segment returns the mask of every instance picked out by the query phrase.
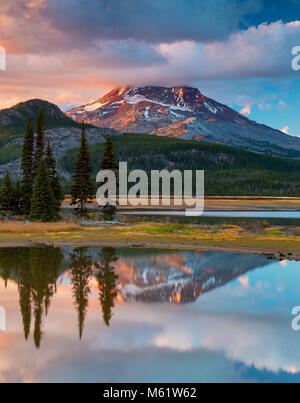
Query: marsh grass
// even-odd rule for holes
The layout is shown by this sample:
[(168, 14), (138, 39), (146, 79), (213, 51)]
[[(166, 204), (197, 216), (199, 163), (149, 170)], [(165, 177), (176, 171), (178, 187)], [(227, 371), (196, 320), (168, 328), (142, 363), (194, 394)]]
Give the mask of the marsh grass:
[(50, 241), (58, 246), (63, 244), (77, 246), (96, 243), (100, 245), (104, 243), (118, 246), (125, 244), (131, 246), (141, 243), (145, 246), (171, 247), (175, 244), (177, 248), (184, 247), (196, 248), (200, 246), (230, 248), (235, 247), (248, 249), (255, 248), (264, 252), (277, 250), (290, 252), (295, 251), (299, 254), (300, 234), (300, 228), (287, 226), (270, 227), (264, 228), (256, 223), (254, 227), (247, 229), (243, 226), (229, 224), (215, 225), (161, 224), (150, 222), (127, 226), (120, 226), (91, 228), (65, 222), (45, 224), (41, 223), (34, 223), (24, 224), (0, 222), (0, 245), (17, 243), (32, 242), (40, 242)]
[(0, 233), (20, 233), (29, 234), (36, 233), (59, 232), (68, 232), (73, 231), (81, 229), (79, 226), (71, 223), (63, 223), (65, 222), (57, 223), (37, 223), (39, 222), (25, 224), (15, 223), (0, 222)]
[(164, 234), (181, 233), (193, 232), (196, 228), (190, 225), (180, 224), (145, 224), (147, 225), (137, 226), (134, 230), (143, 232), (144, 231), (151, 234), (152, 233)]

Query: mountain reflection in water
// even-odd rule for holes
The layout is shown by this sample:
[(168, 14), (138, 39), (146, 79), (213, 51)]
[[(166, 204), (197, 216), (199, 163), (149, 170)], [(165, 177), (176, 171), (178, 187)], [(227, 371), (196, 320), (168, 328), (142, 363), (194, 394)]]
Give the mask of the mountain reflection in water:
[(40, 348), (43, 332), (43, 322), (51, 306), (51, 301), (57, 290), (57, 285), (67, 278), (71, 286), (73, 303), (77, 314), (79, 336), (80, 340), (83, 334), (85, 321), (89, 305), (89, 298), (92, 287), (97, 287), (99, 300), (105, 325), (110, 326), (116, 299), (120, 302), (138, 301), (146, 303), (160, 302), (175, 303), (189, 303), (194, 301), (201, 295), (227, 283), (256, 267), (268, 264), (268, 260), (263, 257), (238, 254), (209, 252), (167, 252), (151, 250), (118, 250), (109, 247), (99, 248), (42, 248), (0, 249), (0, 275), (6, 287), (9, 280), (15, 282), (18, 288), (19, 302), (25, 340), (27, 340), (32, 330), (35, 347)]
[(30, 249), (0, 249), (0, 306), (6, 310), (6, 331), (0, 331), (0, 382), (185, 382), (300, 381), (300, 366), (299, 333), (292, 329), (292, 308), (300, 305), (300, 262), (268, 260), (259, 256), (219, 252), (202, 252), (129, 248), (34, 248)]

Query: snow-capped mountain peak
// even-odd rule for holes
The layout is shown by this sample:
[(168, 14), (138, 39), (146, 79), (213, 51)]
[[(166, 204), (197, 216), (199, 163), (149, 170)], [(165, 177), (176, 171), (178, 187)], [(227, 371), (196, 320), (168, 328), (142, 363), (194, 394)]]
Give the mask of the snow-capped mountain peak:
[(84, 121), (97, 127), (114, 129), (120, 132), (142, 133), (207, 141), (244, 147), (254, 151), (272, 152), (272, 148), (278, 147), (300, 151), (300, 139), (287, 136), (280, 131), (254, 122), (231, 108), (203, 95), (199, 89), (186, 86), (168, 88), (154, 86), (128, 87), (116, 88), (95, 102), (72, 109), (65, 114), (77, 122)]

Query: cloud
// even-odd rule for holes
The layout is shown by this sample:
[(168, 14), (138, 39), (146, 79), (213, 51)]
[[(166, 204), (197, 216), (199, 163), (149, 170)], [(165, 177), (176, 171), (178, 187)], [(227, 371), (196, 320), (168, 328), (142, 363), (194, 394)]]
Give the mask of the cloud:
[(249, 286), (249, 277), (247, 276), (242, 276), (238, 278), (238, 280), (241, 284), (243, 287), (248, 288)]
[(280, 130), (282, 131), (282, 132), (286, 134), (290, 134), (289, 133), (290, 128), (287, 126), (286, 126)]
[[(196, 0), (166, 0), (162, 1), (154, 0), (85, 0), (84, 5), (76, 0), (51, 0), (43, 10), (42, 14), (50, 21), (56, 29), (62, 32), (70, 32), (76, 36), (80, 33), (81, 38), (92, 41), (98, 38), (113, 40), (134, 39), (153, 43), (170, 42), (185, 40), (192, 40), (204, 42), (223, 39), (233, 32), (237, 31), (245, 15), (255, 13), (261, 9), (261, 0), (255, 0), (204, 0), (200, 2)], [(211, 29), (211, 21), (214, 21), (214, 28)]]
[(231, 35), (227, 40), (214, 42), (205, 45), (190, 41), (181, 42), (161, 45), (160, 50), (173, 68), (179, 70), (185, 62), (187, 75), (191, 79), (228, 79), (247, 78), (254, 77), (259, 78), (263, 77), (274, 78), (293, 76), (295, 72), (291, 69), (291, 50), (295, 43), (299, 42), (300, 28), (300, 24), (297, 23), (285, 24), (281, 21), (269, 24), (262, 24), (257, 27), (252, 27), (245, 31), (241, 31)]
[[(294, 136), (294, 134), (290, 133), (291, 130), (289, 126), (286, 126), (281, 129), (280, 130), (284, 133), (288, 135)], [(300, 135), (295, 135), (295, 137), (300, 137)]]
[(289, 105), (284, 101), (283, 100), (279, 100), (278, 104), (277, 105), (277, 110), (280, 111), (286, 111), (290, 109)]
[[(1, 43), (7, 50), (7, 71), (0, 75), (0, 108), (8, 106), (19, 101), (34, 97), (45, 98), (64, 108), (75, 103), (84, 103), (98, 98), (107, 90), (120, 85), (196, 85), (207, 90), (205, 94), (223, 102), (236, 105), (246, 113), (254, 112), (253, 106), (259, 104), (260, 111), (271, 110), (271, 105), (282, 112), (290, 107), (278, 101), (275, 94), (266, 94), (262, 80), (273, 80), (274, 87), (295, 74), (291, 68), (291, 49), (298, 41), (300, 30), (300, 22), (285, 23), (281, 21), (244, 28), (249, 15), (263, 9), (264, 2), (260, 0), (251, 1), (243, 0), (204, 0), (200, 2), (195, 0), (160, 1), (156, 0), (105, 1), (43, 0), (16, 0), (12, 2), (0, 0), (0, 33)], [(82, 99), (69, 97), (61, 97), (61, 93), (82, 94)], [(228, 91), (218, 90), (218, 85), (232, 88)]]
[(246, 115), (251, 115), (251, 110), (250, 106), (247, 106), (243, 108), (240, 112), (241, 114)]
[[(164, 0), (163, 2), (155, 0), (85, 0), (84, 2), (75, 0), (16, 0), (12, 3), (5, 0), (0, 0), (1, 13), (0, 20), (0, 37), (6, 47), (15, 52), (24, 52), (49, 54), (51, 52), (61, 52), (65, 50), (90, 48), (99, 40), (132, 40), (151, 43), (171, 42), (185, 40), (192, 40), (204, 42), (224, 39), (233, 32), (237, 31), (245, 15), (257, 12), (260, 8), (261, 0), (204, 0), (200, 2), (196, 0)], [(211, 29), (212, 19), (215, 27)]]

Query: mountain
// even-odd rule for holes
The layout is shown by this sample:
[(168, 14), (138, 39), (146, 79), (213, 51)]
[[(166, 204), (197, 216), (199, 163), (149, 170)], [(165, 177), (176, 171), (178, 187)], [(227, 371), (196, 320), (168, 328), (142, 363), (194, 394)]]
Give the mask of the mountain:
[[(59, 107), (54, 104), (44, 100), (38, 99), (32, 99), (18, 104), (9, 108), (0, 110), (0, 133), (20, 134), (23, 135), (25, 131), (28, 116), (31, 116), (35, 125), (39, 109), (43, 109), (45, 117), (45, 129), (68, 128), (80, 128), (81, 124), (81, 121), (78, 123), (67, 116), (64, 113)], [(102, 131), (102, 133), (109, 133), (116, 134), (114, 130), (107, 129)], [(87, 128), (91, 128), (95, 126), (87, 124)]]
[(148, 86), (146, 87), (132, 87), (115, 89), (95, 102), (69, 110), (65, 115), (77, 122), (84, 121), (98, 127), (115, 129), (120, 132), (124, 132), (154, 134), (160, 136), (165, 136), (224, 144), (246, 148), (253, 151), (281, 156), (300, 158), (300, 138), (289, 136), (280, 131), (255, 122), (225, 105), (219, 103), (203, 95), (198, 89), (189, 87), (175, 87), (171, 88)]
[(56, 105), (46, 101), (38, 99), (35, 99), (20, 103), (10, 108), (0, 110), (0, 132), (8, 132), (16, 134), (24, 134), (25, 129), (28, 116), (31, 116), (35, 123), (38, 112), (41, 107), (44, 111), (46, 124), (46, 129), (50, 129), (60, 127), (79, 127), (79, 124), (66, 116)]
[[(299, 154), (294, 150), (285, 150), (290, 159), (254, 153), (239, 148), (221, 144), (208, 143), (204, 141), (188, 140), (173, 137), (139, 134), (127, 134), (113, 135), (113, 141), (119, 161), (128, 161), (128, 169), (143, 169), (147, 171), (154, 169), (189, 169), (193, 170), (200, 169), (205, 169), (205, 189), (207, 195), (254, 195), (277, 196), (300, 196), (300, 161), (296, 159)], [(80, 139), (80, 125), (69, 118), (56, 106), (48, 102), (40, 100), (31, 100), (9, 109), (0, 111), (1, 122), (0, 127), (0, 180), (8, 169), (14, 179), (19, 174), (20, 166), (20, 159), (26, 122), (29, 114), (35, 117), (40, 107), (44, 109), (46, 117), (46, 124), (45, 139), (50, 141), (55, 156), (58, 160), (58, 167), (66, 195), (70, 192), (70, 179), (73, 171)], [(99, 171), (101, 157), (104, 147), (104, 138), (106, 133), (116, 133), (115, 129), (105, 128), (98, 128), (87, 124), (87, 137), (90, 147), (93, 171), (94, 176)], [(273, 146), (273, 152), (281, 153), (283, 148)]]
[[(53, 149), (54, 154), (57, 159), (61, 158), (68, 150), (78, 148), (80, 143), (81, 129), (80, 124), (67, 117), (56, 105), (46, 101), (38, 99), (35, 99), (20, 103), (10, 108), (0, 110), (0, 178), (4, 176), (7, 168), (15, 179), (19, 172), (21, 151), (28, 116), (32, 117), (35, 125), (39, 109), (43, 109), (45, 116), (45, 138), (46, 142), (49, 140)], [(115, 133), (115, 130), (97, 128), (87, 124), (87, 137), (89, 144), (98, 144), (104, 141), (103, 133)], [(67, 172), (61, 172), (65, 178), (70, 178), (71, 174)]]
[[(81, 132), (81, 128), (77, 127), (66, 127), (62, 128), (47, 129), (44, 134), (46, 145), (49, 141), (55, 158), (59, 160), (66, 154), (68, 150), (76, 150), (80, 147)], [(8, 169), (13, 178), (18, 177), (21, 160), (21, 151), (23, 144), (23, 137), (18, 137), (5, 144), (0, 150), (0, 178), (2, 178)], [(95, 128), (88, 128), (86, 131), (87, 142), (91, 145), (103, 143), (105, 142), (101, 129)], [(69, 181), (71, 179), (72, 173), (60, 168), (60, 175)], [(1, 156), (2, 152), (8, 160), (4, 160), (5, 164), (1, 164)]]

